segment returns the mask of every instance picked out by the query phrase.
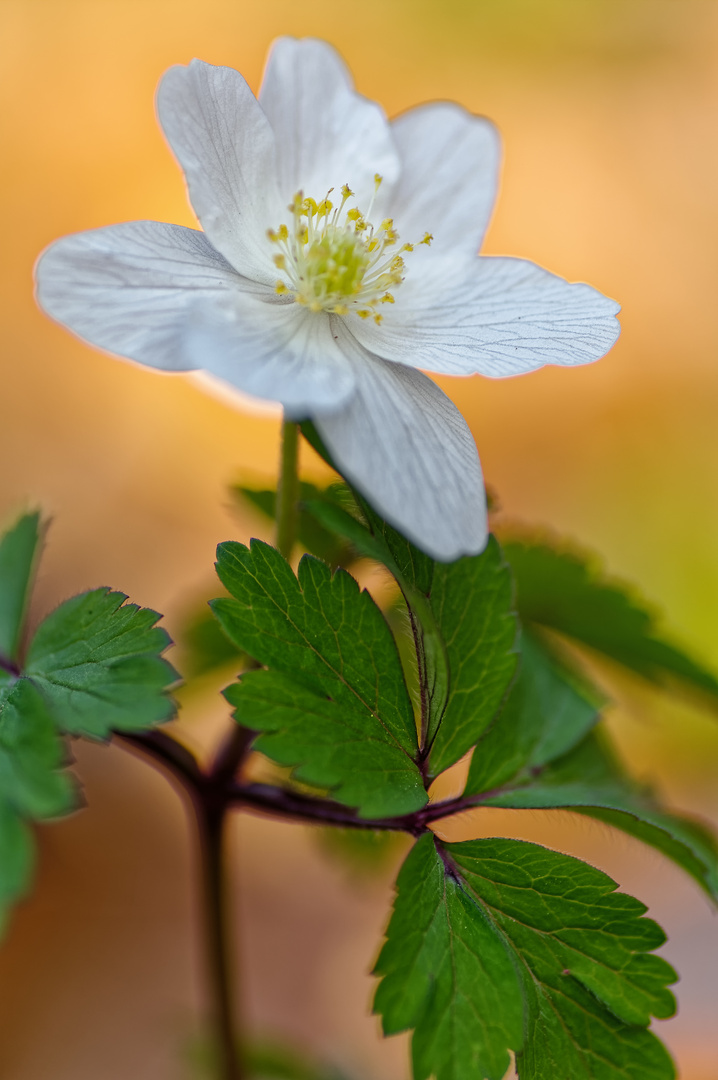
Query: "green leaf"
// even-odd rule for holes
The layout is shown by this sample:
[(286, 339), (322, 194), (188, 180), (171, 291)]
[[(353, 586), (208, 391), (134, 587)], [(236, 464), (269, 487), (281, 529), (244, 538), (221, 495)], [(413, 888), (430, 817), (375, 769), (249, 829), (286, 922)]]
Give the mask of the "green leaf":
[(38, 512), (22, 516), (14, 526), (0, 538), (0, 664), (12, 665), (17, 663), (26, 609), (32, 584), (33, 574), (40, 546), (40, 518)]
[[(295, 1048), (274, 1041), (244, 1040), (239, 1049), (248, 1080), (348, 1080), (346, 1074), (330, 1066), (317, 1063)], [(186, 1056), (192, 1080), (218, 1080), (221, 1069), (221, 1057), (213, 1037), (192, 1037), (186, 1046)]]
[(676, 1005), (667, 985), (676, 980), (672, 967), (651, 952), (665, 941), (661, 928), (644, 916), (646, 906), (617, 890), (611, 878), (578, 860), (522, 841), (494, 839), (443, 845), (428, 834), (415, 845), (399, 875), (397, 901), (375, 972), (384, 977), (376, 993), (375, 1010), (383, 1014), (385, 1033), (415, 1028), (412, 1045), (415, 1080), (456, 1080), (471, 1076), (500, 1080), (508, 1064), (508, 1049), (515, 1050), (519, 1078), (528, 1080), (673, 1080), (671, 1059), (657, 1039), (645, 1029), (652, 1016), (671, 1016)]
[(467, 798), (475, 795), (477, 805), (523, 809), (534, 808), (567, 808), (603, 821), (655, 847), (693, 876), (712, 898), (718, 900), (718, 848), (711, 832), (697, 821), (667, 812), (650, 793), (630, 779), (612, 755), (605, 740), (592, 730), (599, 717), (599, 702), (583, 687), (577, 686), (571, 674), (561, 668), (530, 634), (523, 635), (520, 674), (499, 717), (475, 749), (464, 794)]
[(579, 860), (521, 841), (495, 839), (448, 845), (446, 849), (474, 898), (483, 904), (520, 953), (522, 961), (542, 983), (549, 980), (539, 973), (542, 966), (556, 974), (566, 972), (600, 1000), (617, 1018), (628, 1024), (647, 1026), (651, 1017), (666, 1018), (675, 1012), (675, 1000), (666, 986), (677, 979), (674, 970), (661, 958), (647, 954), (665, 943), (665, 934), (655, 922), (644, 917), (647, 907), (632, 897), (616, 891), (617, 885), (608, 876)]
[(328, 529), (345, 538), (359, 555), (384, 565), (395, 578), (403, 594), (410, 620), (419, 686), (418, 696), (421, 718), (420, 745), (423, 752), (439, 725), (448, 699), (449, 687), (449, 671), (445, 645), (439, 631), (428, 599), (435, 563), (379, 517), (359, 495), (356, 500), (369, 524), (369, 528), (343, 507), (311, 500), (306, 507)]
[[(357, 558), (352, 547), (330, 530), (323, 526), (317, 516), (308, 509), (306, 504), (346, 506), (349, 489), (338, 483), (322, 488), (308, 482), (300, 482), (297, 536), (300, 544), (309, 552), (329, 563), (332, 567), (349, 565)], [(254, 489), (238, 485), (232, 490), (239, 496), (245, 499), (272, 521), (276, 520), (276, 489)]]
[(235, 707), (234, 715), (241, 724), (260, 733), (253, 747), (281, 765), (293, 766), (296, 779), (312, 785), (332, 789), (335, 797), (349, 806), (357, 807), (362, 815), (369, 818), (404, 814), (425, 805), (427, 798), (417, 766), (389, 729), (382, 725), (380, 715), (336, 701), (311, 691), (282, 672), (263, 670), (243, 674), (240, 682), (225, 690), (226, 699)]
[(476, 743), (495, 717), (506, 695), (515, 674), (518, 658), (516, 650), (517, 624), (513, 609), (513, 591), (511, 575), (496, 539), (490, 536), (487, 547), (481, 555), (462, 558), (451, 564), (436, 563), (431, 587), (430, 602), (438, 629), (446, 645), (450, 683), (449, 698), (431, 747), (430, 761), (433, 774), (437, 774), (456, 762)]
[(31, 830), (22, 818), (5, 801), (0, 801), (0, 939), (4, 936), (7, 926), (8, 916), (13, 904), (30, 891), (35, 858), (34, 844)]
[(524, 542), (505, 543), (504, 552), (516, 578), (519, 615), (524, 623), (554, 630), (612, 659), (646, 679), (661, 684), (678, 682), (714, 697), (718, 696), (718, 678), (679, 649), (665, 641), (657, 632), (655, 615), (633, 589), (606, 577), (598, 558), (581, 550), (550, 546), (547, 542)]
[(481, 1077), (487, 1080), (502, 1080), (509, 1065), (508, 1049), (518, 1050), (521, 1046), (523, 1012), (519, 981), (513, 962), (500, 936), (454, 876), (448, 874), (430, 833), (419, 839), (402, 867), (397, 882), (398, 893), (384, 945), (374, 971), (383, 978), (375, 995), (374, 1011), (382, 1015), (385, 1035), (415, 1029), (412, 1046), (415, 1080)]
[(464, 795), (479, 794), (507, 784), (515, 785), (532, 779), (538, 770), (576, 745), (599, 719), (600, 702), (584, 688), (579, 689), (571, 675), (563, 669), (530, 634), (524, 632), (521, 642), (521, 657), (519, 674), (497, 719), (475, 747)]
[(74, 787), (66, 774), (56, 771), (64, 767), (64, 754), (45, 701), (39, 689), (28, 678), (20, 678), (11, 686), (0, 691), (0, 790), (4, 801), (24, 817), (35, 819), (50, 817), (63, 813), (72, 805)]
[(515, 673), (517, 624), (513, 611), (513, 591), (510, 571), (495, 537), (490, 537), (486, 550), (478, 556), (466, 557), (449, 564), (434, 562), (383, 521), (360, 497), (356, 497), (371, 528), (365, 529), (354, 517), (336, 507), (319, 507), (310, 502), (309, 509), (319, 515), (324, 525), (344, 535), (360, 553), (385, 565), (400, 585), (408, 606), (415, 643), (422, 703), (421, 746), (430, 750), (429, 761), (431, 775), (436, 775), (454, 763), (474, 745), (492, 721), (505, 696)]
[(258, 744), (275, 762), (300, 766), (300, 775), (322, 786), (337, 787), (337, 797), (358, 808), (364, 816), (397, 815), (418, 809), (427, 799), (417, 762), (418, 746), (414, 716), (395, 643), (385, 619), (373, 600), (343, 569), (332, 573), (327, 565), (308, 555), (301, 560), (297, 577), (283, 557), (270, 546), (254, 539), (249, 548), (235, 542), (219, 545), (217, 572), (232, 598), (213, 601), (211, 606), (229, 639), (271, 671), (249, 673), (227, 692), (241, 724), (264, 733)]
[(75, 787), (70, 776), (60, 771), (64, 765), (63, 749), (40, 691), (25, 677), (0, 688), (0, 934), (3, 927), (9, 905), (21, 897), (29, 888), (34, 862), (34, 844), (25, 821), (49, 818), (68, 812), (76, 804)]
[(417, 548), (392, 526), (383, 520), (359, 494), (355, 492), (355, 497), (373, 535), (380, 544), (384, 551), (389, 553), (389, 559), (384, 555), (382, 560), (394, 573), (397, 578), (423, 595), (428, 596), (430, 592), (436, 563), (428, 555)]
[(174, 709), (163, 692), (176, 673), (158, 654), (170, 643), (164, 631), (152, 629), (159, 616), (130, 605), (122, 606), (126, 596), (103, 589), (74, 598), (59, 607), (40, 625), (23, 663), (20, 654), (24, 619), (40, 544), (39, 514), (23, 516), (13, 529), (0, 539), (0, 934), (5, 924), (10, 906), (29, 890), (34, 863), (34, 842), (28, 823), (65, 814), (77, 804), (73, 778), (65, 771), (64, 747), (58, 733), (63, 731), (105, 736), (112, 729), (136, 729), (169, 717)]
[(43, 621), (30, 645), (25, 672), (41, 690), (54, 723), (60, 731), (104, 739), (113, 731), (138, 731), (170, 719), (174, 713), (174, 706), (166, 691), (178, 677), (171, 665), (159, 655), (171, 644), (166, 631), (155, 625), (160, 616), (156, 612), (127, 603), (125, 594), (101, 588), (77, 596), (63, 603)]
[(311, 1060), (294, 1049), (269, 1043), (255, 1043), (250, 1045), (246, 1053), (246, 1065), (252, 1080), (348, 1080), (345, 1074), (331, 1066), (321, 1065)]
[(668, 812), (652, 797), (651, 793), (631, 780), (620, 767), (603, 739), (593, 732), (576, 748), (541, 771), (527, 783), (513, 787), (509, 783), (505, 790), (482, 799), (482, 805), (518, 808), (567, 808), (609, 824), (656, 848), (689, 873), (714, 900), (718, 902), (718, 844), (709, 829), (693, 819)]
[(526, 1003), (526, 1048), (516, 1059), (520, 1080), (553, 1080), (564, 1076), (573, 1080), (621, 1080), (625, 1077), (661, 1080), (675, 1076), (671, 1060), (659, 1041), (645, 1029), (652, 1015), (664, 1019), (675, 1012), (675, 1000), (666, 986), (677, 979), (671, 966), (651, 952), (665, 942), (665, 934), (655, 922), (644, 917), (645, 906), (630, 896), (615, 891), (617, 886), (607, 875), (574, 858), (524, 842), (492, 839), (445, 846), (470, 894), (503, 933), (520, 967)]
[[(309, 500), (304, 505), (322, 527), (347, 541), (358, 554), (384, 565), (392, 574), (402, 590), (409, 614), (416, 655), (420, 706), (420, 747), (423, 759), (441, 721), (449, 694), (449, 673), (445, 645), (439, 632), (428, 600), (435, 563), (378, 515), (362, 495), (346, 485), (345, 489), (351, 492), (354, 498), (354, 507), (335, 500), (334, 505), (327, 505), (327, 501)], [(336, 468), (313, 423), (305, 420), (301, 425), (302, 433), (313, 448), (332, 468)], [(354, 509), (359, 510), (366, 524), (358, 519)]]
[(419, 689), (418, 695), (421, 715), (420, 745), (423, 751), (438, 726), (448, 698), (449, 673), (445, 646), (437, 627), (428, 599), (434, 567), (433, 560), (417, 549), (377, 515), (359, 495), (355, 495), (356, 505), (361, 508), (369, 528), (344, 507), (314, 500), (307, 503), (307, 511), (313, 514), (323, 526), (346, 539), (358, 555), (371, 559), (386, 567), (396, 580), (402, 592), (409, 616), (413, 638)]
[(391, 830), (375, 831), (369, 829), (343, 828), (332, 826), (312, 830), (319, 847), (335, 865), (348, 872), (353, 880), (365, 880), (382, 877), (399, 859), (406, 849), (408, 838), (406, 834)]

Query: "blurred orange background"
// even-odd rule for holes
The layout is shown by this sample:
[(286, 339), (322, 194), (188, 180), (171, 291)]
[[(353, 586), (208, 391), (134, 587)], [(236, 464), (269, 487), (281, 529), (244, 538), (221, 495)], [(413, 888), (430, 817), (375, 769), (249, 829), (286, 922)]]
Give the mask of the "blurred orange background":
[[(57, 235), (139, 217), (194, 225), (179, 172), (155, 122), (152, 94), (164, 68), (195, 56), (239, 68), (256, 89), (269, 42), (279, 33), (325, 36), (346, 56), (361, 92), (380, 101), (390, 115), (427, 99), (448, 97), (495, 119), (505, 139), (504, 182), (485, 250), (528, 257), (571, 280), (586, 280), (623, 303), (623, 336), (609, 357), (585, 369), (549, 370), (507, 381), (442, 381), (472, 425), (488, 479), (499, 495), (505, 517), (548, 525), (603, 552), (611, 570), (636, 582), (667, 612), (677, 637), (718, 668), (718, 440), (716, 436), (718, 302), (718, 6), (711, 0), (372, 0), (357, 6), (278, 0), (0, 0), (0, 79), (3, 170), (1, 520), (29, 503), (54, 518), (37, 592), (35, 616), (79, 589), (106, 583), (165, 613), (172, 634), (195, 599), (211, 595), (214, 544), (265, 530), (263, 523), (231, 511), (226, 489), (242, 470), (272, 475), (278, 454), (276, 419), (231, 408), (183, 377), (161, 376), (92, 351), (40, 315), (32, 299), (31, 272), (37, 253)], [(37, 892), (16, 914), (0, 956), (0, 1075), (7, 1080), (172, 1080), (188, 1076), (182, 1048), (201, 1021), (204, 976), (192, 879), (194, 851), (182, 806), (163, 778), (118, 748), (75, 746), (89, 809), (41, 831)], [(244, 817), (232, 829), (239, 962), (250, 1026), (291, 1038), (364, 1080), (408, 1077), (406, 1039), (381, 1040), (368, 1011), (371, 966), (391, 898), (391, 874), (361, 884), (327, 862), (310, 830)], [(460, 835), (507, 833), (540, 840), (594, 861), (645, 901), (670, 934), (665, 954), (681, 971), (679, 1018), (658, 1025), (688, 1080), (715, 1080), (718, 1057), (718, 927), (699, 891), (660, 857), (619, 835), (567, 815), (482, 813)], [(714, 718), (625, 682), (609, 721), (636, 773), (652, 779), (673, 802), (718, 821), (718, 727)], [(184, 731), (199, 744), (226, 720), (213, 685), (187, 688)]]

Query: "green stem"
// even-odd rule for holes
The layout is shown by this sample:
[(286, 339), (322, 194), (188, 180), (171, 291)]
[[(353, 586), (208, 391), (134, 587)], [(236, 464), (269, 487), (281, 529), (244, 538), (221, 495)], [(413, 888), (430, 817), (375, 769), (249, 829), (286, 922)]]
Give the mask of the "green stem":
[(285, 558), (290, 559), (296, 538), (299, 494), (298, 463), (299, 424), (285, 420), (282, 425), (282, 439), (279, 482), (277, 493), (277, 548)]

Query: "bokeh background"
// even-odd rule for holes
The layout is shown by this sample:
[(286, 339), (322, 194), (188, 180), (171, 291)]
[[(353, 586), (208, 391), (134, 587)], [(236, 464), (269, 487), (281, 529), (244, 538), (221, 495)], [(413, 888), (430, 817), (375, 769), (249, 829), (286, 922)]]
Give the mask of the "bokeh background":
[[(226, 486), (240, 475), (271, 476), (278, 454), (276, 417), (234, 409), (183, 377), (161, 376), (94, 352), (42, 317), (32, 300), (31, 272), (38, 251), (60, 234), (139, 217), (194, 224), (180, 177), (155, 121), (152, 94), (165, 67), (194, 57), (238, 67), (256, 89), (268, 44), (278, 33), (325, 36), (345, 54), (361, 90), (393, 113), (430, 98), (451, 98), (496, 120), (506, 141), (502, 187), (486, 250), (529, 257), (571, 280), (586, 280), (623, 303), (623, 338), (608, 357), (587, 369), (551, 370), (498, 383), (477, 379), (442, 383), (468, 418), (505, 518), (546, 524), (603, 552), (610, 570), (639, 584), (667, 614), (677, 638), (718, 667), (718, 362), (718, 9), (713, 0), (368, 0), (360, 4), (281, 0), (0, 0), (0, 125), (2, 145), (0, 520), (35, 504), (54, 518), (35, 602), (35, 617), (79, 589), (106, 583), (165, 613), (169, 633), (179, 634), (188, 610), (211, 594), (215, 542), (266, 533), (266, 524), (232, 508)], [(186, 1042), (200, 1030), (204, 979), (193, 884), (194, 849), (180, 799), (147, 765), (115, 747), (75, 747), (89, 808), (41, 831), (37, 893), (17, 912), (0, 955), (0, 1075), (6, 1080), (180, 1080), (187, 1075)], [(371, 880), (331, 864), (312, 831), (243, 816), (231, 830), (238, 958), (248, 1022), (258, 1032), (279, 1034), (344, 1067), (360, 1080), (404, 1080), (408, 1075), (406, 1040), (381, 1041), (369, 1010), (372, 964), (391, 893), (391, 865)], [(679, 1017), (659, 1025), (687, 1080), (715, 1080), (718, 1057), (718, 926), (701, 895), (661, 857), (600, 826), (570, 815), (482, 813), (462, 835), (508, 833), (549, 843), (600, 864), (647, 903), (671, 936), (664, 953), (681, 970)], [(672, 802), (718, 821), (718, 723), (698, 709), (623, 682), (609, 721), (636, 773), (653, 780)], [(227, 719), (213, 684), (185, 690), (184, 737), (202, 746)], [(305, 475), (318, 475), (317, 463), (305, 455)]]

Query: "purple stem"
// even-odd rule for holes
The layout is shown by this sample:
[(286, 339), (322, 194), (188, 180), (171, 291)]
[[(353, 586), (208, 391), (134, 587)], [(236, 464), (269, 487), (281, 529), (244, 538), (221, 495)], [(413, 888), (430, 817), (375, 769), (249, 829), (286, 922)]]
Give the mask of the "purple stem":
[(504, 789), (499, 788), (476, 795), (460, 797), (429, 804), (407, 815), (373, 818), (360, 817), (356, 810), (328, 798), (306, 795), (291, 789), (262, 783), (246, 783), (235, 779), (237, 765), (248, 750), (253, 734), (238, 726), (236, 735), (230, 738), (218, 755), (212, 771), (206, 774), (201, 771), (192, 753), (164, 733), (157, 731), (136, 735), (121, 735), (122, 740), (156, 760), (171, 772), (194, 797), (221, 805), (226, 809), (233, 805), (243, 806), (280, 817), (348, 828), (378, 831), (401, 831), (418, 837), (434, 822), (474, 808)]

